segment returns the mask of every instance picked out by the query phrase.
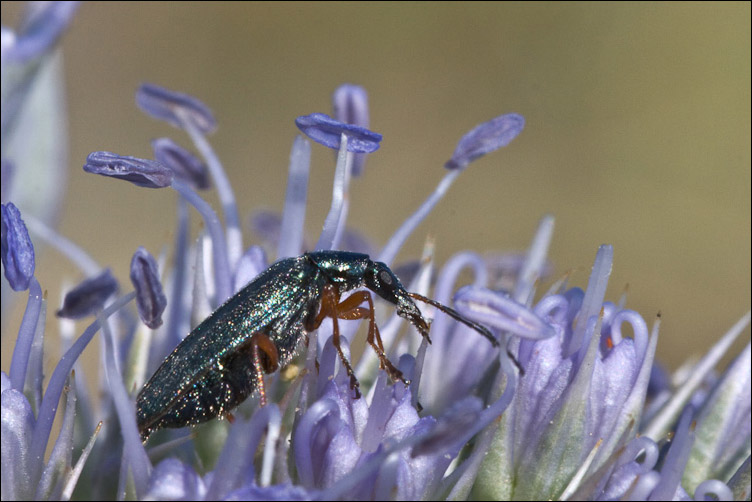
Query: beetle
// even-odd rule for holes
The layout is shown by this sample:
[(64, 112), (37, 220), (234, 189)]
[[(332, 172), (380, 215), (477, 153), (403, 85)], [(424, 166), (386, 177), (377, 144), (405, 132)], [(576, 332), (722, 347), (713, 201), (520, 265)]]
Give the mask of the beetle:
[(368, 319), (367, 341), (378, 355), (381, 369), (385, 369), (393, 381), (409, 382), (386, 356), (375, 318), (372, 295), (366, 290), (356, 291), (340, 302), (344, 292), (359, 288), (366, 288), (396, 306), (397, 314), (412, 323), (429, 343), (429, 322), (423, 317), (413, 299), (430, 304), (480, 333), (496, 347), (500, 344), (488, 329), (464, 317), (456, 311), (420, 294), (407, 292), (393, 272), (382, 262), (373, 261), (365, 254), (342, 251), (316, 251), (278, 261), (261, 273), (196, 327), (167, 357), (137, 396), (137, 423), (144, 443), (153, 431), (163, 428), (178, 428), (207, 421), (226, 414), (258, 389), (262, 406), (266, 401), (263, 375), (287, 364), (294, 356), (300, 341), (327, 317), (333, 319), (333, 343), (348, 373), (356, 399), (360, 396), (357, 379), (349, 362), (342, 351), (337, 320)]

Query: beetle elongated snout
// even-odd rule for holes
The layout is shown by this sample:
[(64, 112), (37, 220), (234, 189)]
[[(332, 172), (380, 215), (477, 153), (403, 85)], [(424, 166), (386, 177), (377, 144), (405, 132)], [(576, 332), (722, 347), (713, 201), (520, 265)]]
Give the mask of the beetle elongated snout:
[(373, 266), (369, 270), (364, 277), (365, 286), (387, 301), (396, 305), (398, 315), (406, 319), (414, 325), (422, 335), (430, 341), (428, 336), (429, 328), (429, 324), (422, 315), (420, 311), (399, 280), (389, 268), (383, 262), (373, 262)]

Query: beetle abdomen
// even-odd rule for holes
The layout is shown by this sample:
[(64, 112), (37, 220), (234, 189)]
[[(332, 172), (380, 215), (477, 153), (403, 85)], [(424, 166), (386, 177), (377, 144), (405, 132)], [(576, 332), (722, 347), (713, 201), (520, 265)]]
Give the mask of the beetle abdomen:
[(305, 322), (311, 312), (315, 313), (318, 307), (321, 286), (318, 271), (313, 264), (304, 258), (298, 257), (277, 262), (246, 286), (194, 329), (165, 360), (139, 394), (137, 398), (137, 422), (144, 440), (152, 431), (167, 427), (182, 427), (207, 421), (234, 408), (254, 392), (257, 384), (254, 372), (251, 338), (255, 333), (264, 334), (273, 340), (279, 353), (279, 364), (284, 365), (294, 356), (297, 345), (305, 331)]

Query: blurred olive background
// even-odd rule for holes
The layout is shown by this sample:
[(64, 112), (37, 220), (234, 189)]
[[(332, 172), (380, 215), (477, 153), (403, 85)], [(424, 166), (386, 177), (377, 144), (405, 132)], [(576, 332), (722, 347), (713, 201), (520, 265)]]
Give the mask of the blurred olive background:
[[(434, 236), (439, 264), (459, 250), (494, 251), (527, 249), (540, 217), (550, 212), (557, 220), (550, 254), (556, 277), (574, 268), (573, 284), (585, 286), (598, 245), (612, 243), (616, 254), (607, 298), (615, 302), (628, 284), (628, 306), (640, 312), (650, 326), (659, 310), (663, 318), (658, 355), (671, 368), (708, 347), (750, 308), (750, 3), (361, 3), (105, 3), (84, 3), (63, 41), (71, 142), (67, 195), (59, 213), (59, 230), (117, 273), (124, 291), (129, 289), (128, 268), (132, 254), (140, 244), (156, 255), (173, 242), (176, 194), (169, 190), (149, 190), (82, 172), (86, 155), (96, 149), (150, 158), (152, 138), (168, 135), (189, 147), (186, 135), (139, 112), (133, 101), (138, 84), (148, 81), (197, 96), (212, 108), (220, 124), (211, 140), (231, 179), (246, 228), (254, 209), (282, 209), (290, 147), (297, 132), (293, 119), (302, 114), (331, 111), (330, 93), (344, 81), (363, 85), (370, 92), (371, 128), (385, 136), (380, 150), (369, 158), (364, 176), (353, 183), (349, 224), (367, 234), (379, 248), (436, 185), (459, 138), (472, 127), (502, 113), (517, 112), (526, 116), (526, 130), (508, 147), (473, 163), (407, 244), (399, 258), (418, 257), (426, 235)], [(306, 229), (313, 243), (329, 207), (334, 162), (332, 152), (314, 143)], [(62, 281), (77, 282), (82, 279), (74, 267), (48, 248), (38, 256), (37, 277), (49, 293), (48, 321), (52, 330)], [(15, 26), (21, 4), (2, 2), (2, 24)], [(3, 320), (4, 329), (17, 329), (22, 308)], [(11, 351), (4, 347), (2, 368), (8, 370)], [(248, 229), (244, 244), (256, 242)], [(206, 196), (219, 209), (215, 194)]]

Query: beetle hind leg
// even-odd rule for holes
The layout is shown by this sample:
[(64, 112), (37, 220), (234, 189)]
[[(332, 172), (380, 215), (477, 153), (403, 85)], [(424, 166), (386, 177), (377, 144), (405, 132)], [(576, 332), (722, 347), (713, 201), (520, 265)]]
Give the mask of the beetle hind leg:
[(279, 367), (279, 355), (275, 345), (267, 335), (262, 333), (255, 333), (250, 340), (254, 369), (257, 386), (260, 396), (260, 402), (261, 406), (266, 406), (266, 398), (264, 378), (264, 373), (272, 373)]

